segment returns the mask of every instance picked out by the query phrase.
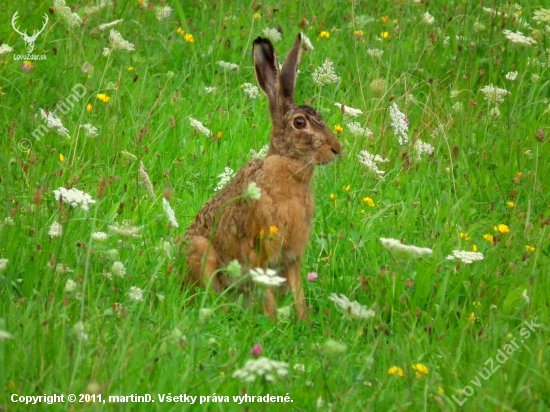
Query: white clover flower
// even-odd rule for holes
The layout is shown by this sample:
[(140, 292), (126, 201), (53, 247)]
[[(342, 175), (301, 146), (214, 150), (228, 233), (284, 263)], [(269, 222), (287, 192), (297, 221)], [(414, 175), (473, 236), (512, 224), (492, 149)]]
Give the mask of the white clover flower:
[(231, 180), (236, 174), (234, 170), (229, 167), (224, 167), (224, 172), (218, 175), (218, 178), (220, 178), (220, 180), (217, 185), (214, 189), (215, 192), (217, 192), (224, 188)]
[(107, 23), (102, 24), (98, 26), (99, 30), (103, 31), (109, 29), (122, 22), (123, 20), (124, 19), (120, 19)]
[(112, 266), (111, 268), (111, 272), (121, 278), (125, 278), (124, 277), (126, 274), (126, 268), (125, 268), (123, 263), (119, 261), (115, 261)]
[(11, 52), (13, 52), (13, 49), (8, 45), (4, 43), (5, 44), (0, 45), (0, 55)]
[(357, 301), (350, 301), (345, 295), (341, 294), (336, 294), (332, 293), (328, 299), (335, 303), (337, 307), (343, 311), (345, 316), (352, 318), (367, 319), (371, 318), (375, 316), (375, 312), (358, 303)]
[(89, 211), (89, 206), (94, 204), (97, 202), (92, 199), (90, 195), (84, 192), (74, 188), (70, 189), (66, 189), (65, 187), (61, 187), (58, 189), (53, 191), (54, 196), (56, 200), (61, 201), (74, 207), (79, 207), (85, 211)]
[(267, 267), (266, 271), (261, 268), (250, 269), (251, 279), (256, 283), (260, 285), (269, 287), (272, 286), (278, 287), (279, 286), (287, 280), (282, 277), (278, 276), (276, 271)]
[(200, 323), (202, 324), (206, 322), (214, 313), (214, 310), (210, 308), (200, 308), (199, 310), (199, 314), (198, 318)]
[(407, 134), (408, 132), (408, 120), (404, 113), (400, 111), (395, 102), (390, 106), (391, 126), (394, 132), (398, 137), (398, 141), (401, 146), (407, 143), (409, 139)]
[(452, 255), (447, 256), (446, 259), (451, 260), (457, 259), (462, 261), (462, 262), (466, 264), (470, 264), (474, 262), (475, 261), (479, 261), (484, 259), (484, 255), (483, 254), (479, 252), (475, 252), (458, 250), (453, 250)]
[(163, 209), (166, 215), (171, 226), (172, 226), (178, 229), (179, 225), (176, 219), (174, 210), (171, 207), (168, 201), (163, 196), (162, 201), (163, 205)]
[(6, 269), (9, 262), (9, 260), (5, 258), (0, 258), (0, 273), (4, 272)]
[(357, 117), (363, 114), (363, 113), (360, 109), (356, 109), (337, 102), (334, 105), (338, 107), (342, 112), (345, 115), (347, 115), (351, 117)]
[(155, 15), (157, 19), (157, 20), (161, 21), (167, 19), (171, 16), (173, 10), (170, 6), (166, 5), (164, 6), (156, 6), (155, 9)]
[(54, 237), (61, 237), (63, 232), (63, 228), (61, 224), (57, 222), (53, 222), (49, 230), (48, 235), (53, 238)]
[(420, 162), (422, 155), (427, 154), (431, 155), (432, 154), (433, 154), (435, 150), (433, 146), (419, 139), (415, 141), (414, 146), (414, 151), (416, 156), (416, 160)]
[(255, 149), (250, 149), (250, 155), (252, 159), (263, 159), (265, 158), (267, 154), (269, 149), (269, 145), (265, 145), (258, 151), (253, 150)]
[(538, 23), (549, 23), (550, 25), (550, 9), (541, 9), (543, 8), (534, 11), (534, 13), (533, 20), (537, 22)]
[(248, 186), (246, 190), (244, 191), (243, 196), (246, 199), (255, 200), (259, 200), (261, 197), (261, 191), (259, 187), (257, 186), (255, 182), (251, 182)]
[(537, 44), (537, 43), (538, 42), (531, 38), (524, 35), (520, 32), (513, 32), (509, 30), (503, 30), (503, 33), (506, 38), (513, 43), (523, 45), (529, 46)]
[(282, 37), (281, 38), (281, 33), (276, 29), (269, 28), (265, 28), (262, 32), (264, 36), (270, 40), (274, 43), (281, 41)]
[(314, 46), (313, 46), (311, 41), (305, 34), (301, 33), (301, 41), (302, 49), (306, 51), (314, 50)]
[(129, 291), (128, 294), (130, 299), (134, 301), (143, 301), (143, 290), (137, 287), (133, 286), (131, 286)]
[(244, 83), (243, 86), (243, 90), (245, 94), (248, 99), (254, 99), (258, 97), (259, 95), (259, 88), (250, 83)]
[(400, 258), (406, 258), (413, 259), (427, 255), (433, 254), (433, 250), (428, 248), (413, 246), (415, 245), (406, 245), (402, 244), (399, 240), (391, 238), (380, 238), (382, 245), (388, 250), (393, 253)]
[(484, 86), (480, 91), (480, 92), (484, 94), (485, 100), (492, 104), (499, 104), (504, 101), (504, 97), (510, 94), (510, 92), (506, 90), (492, 85)]
[(111, 48), (104, 48), (103, 55), (107, 56), (113, 51), (119, 50), (124, 51), (134, 51), (135, 49), (134, 44), (124, 40), (121, 34), (115, 30), (110, 30), (109, 41)]
[(46, 122), (48, 129), (52, 129), (62, 137), (69, 137), (69, 133), (68, 129), (64, 127), (60, 119), (54, 112), (47, 113), (42, 109), (38, 109), (42, 117)]
[(138, 169), (138, 172), (140, 179), (144, 185), (147, 192), (153, 202), (156, 198), (152, 184), (148, 174), (145, 169), (142, 161), (140, 161), (140, 165)]
[(425, 12), (422, 16), (422, 21), (428, 25), (432, 25), (433, 24), (435, 20), (434, 17), (429, 14), (429, 12)]
[(80, 125), (80, 128), (83, 128), (87, 137), (95, 137), (98, 135), (98, 131), (97, 127), (92, 126), (92, 125), (88, 123), (86, 124)]
[(518, 72), (516, 71), (511, 71), (513, 72), (508, 72), (505, 76), (505, 78), (511, 81), (515, 81), (516, 80), (518, 76)]
[(114, 232), (120, 235), (128, 237), (138, 238), (141, 237), (140, 232), (143, 228), (142, 226), (136, 227), (138, 226), (133, 226), (130, 222), (124, 221), (121, 225), (117, 222), (112, 225), (109, 225), (108, 228)]
[(383, 163), (388, 161), (388, 160), (378, 155), (374, 155), (370, 153), (366, 150), (362, 150), (357, 156), (360, 163), (364, 165), (368, 169), (378, 177), (383, 178), (382, 176), (385, 172), (378, 169), (378, 163)]
[(373, 132), (369, 129), (367, 128), (363, 128), (359, 122), (351, 122), (346, 124), (347, 127), (351, 134), (356, 137), (365, 137), (372, 136)]
[(239, 66), (235, 64), (228, 62), (222, 61), (218, 61), (217, 64), (226, 70), (238, 70), (239, 68)]
[(73, 280), (71, 279), (67, 279), (65, 286), (65, 292), (70, 293), (74, 292), (75, 291), (77, 287), (77, 283)]
[(216, 89), (216, 87), (205, 87), (204, 90), (205, 88), (205, 92), (206, 94), (213, 93)]
[(212, 136), (212, 131), (207, 128), (198, 120), (191, 117), (189, 117), (189, 120), (192, 126), (200, 132), (208, 137)]
[(291, 316), (291, 306), (285, 306), (283, 307), (278, 307), (277, 310), (277, 318), (279, 321), (286, 322), (290, 320)]
[(92, 239), (96, 241), (101, 242), (105, 241), (108, 239), (108, 235), (106, 233), (102, 232), (96, 232), (92, 233)]
[(321, 86), (333, 83), (340, 81), (340, 77), (338, 77), (334, 71), (333, 67), (333, 63), (327, 59), (323, 65), (316, 68), (312, 76), (315, 84)]
[(84, 342), (88, 341), (89, 337), (89, 336), (85, 331), (85, 326), (83, 322), (79, 320), (73, 327), (73, 332), (78, 340), (82, 342)]
[(232, 376), (246, 382), (254, 382), (257, 378), (261, 378), (268, 382), (272, 382), (278, 377), (284, 377), (288, 375), (289, 364), (284, 362), (277, 361), (264, 357), (258, 357), (260, 358), (247, 360), (242, 368), (235, 371)]
[(80, 26), (82, 22), (81, 18), (77, 14), (72, 12), (70, 8), (66, 5), (64, 0), (55, 0), (54, 2), (55, 14), (64, 24), (70, 28)]
[(369, 49), (371, 48), (367, 49), (367, 54), (372, 57), (377, 58), (381, 58), (384, 52), (385, 51), (378, 49)]

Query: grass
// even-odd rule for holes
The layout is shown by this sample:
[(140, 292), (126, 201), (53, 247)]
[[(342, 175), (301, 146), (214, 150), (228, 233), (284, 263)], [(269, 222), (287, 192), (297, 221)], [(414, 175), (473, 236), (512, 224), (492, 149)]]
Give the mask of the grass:
[[(47, 55), (28, 71), (13, 56), (24, 53), (24, 42), (6, 21), (0, 26), (0, 40), (15, 51), (0, 55), (0, 115), (3, 127), (0, 161), (0, 259), (9, 259), (0, 276), (0, 408), (13, 411), (53, 409), (44, 404), (30, 405), (12, 402), (12, 395), (94, 394), (96, 402), (56, 403), (53, 410), (188, 410), (199, 405), (202, 410), (240, 410), (246, 407), (232, 396), (289, 396), (292, 402), (269, 403), (269, 410), (379, 410), (474, 411), (499, 410), (544, 411), (550, 409), (548, 361), (549, 323), (549, 141), (549, 25), (532, 19), (538, 6), (526, 1), (500, 6), (497, 16), (486, 11), (476, 2), (450, 1), (446, 5), (386, 2), (285, 2), (265, 3), (255, 12), (247, 2), (174, 2), (172, 16), (159, 22), (152, 7), (143, 9), (138, 2), (121, 0), (86, 18), (81, 26), (68, 28), (48, 3), (30, 2), (0, 6), (7, 17), (19, 11), (19, 27), (30, 32), (49, 15), (49, 25), (37, 38), (34, 53)], [(296, 101), (316, 106), (332, 129), (340, 124), (345, 156), (317, 171), (313, 182), (316, 204), (314, 227), (301, 272), (317, 272), (318, 280), (304, 284), (311, 322), (269, 321), (258, 304), (247, 307), (239, 299), (227, 301), (208, 291), (182, 289), (185, 262), (177, 243), (200, 208), (212, 195), (225, 166), (237, 170), (268, 142), (270, 126), (265, 96), (247, 100), (240, 85), (246, 82), (256, 84), (251, 61), (252, 41), (266, 28), (282, 27), (282, 41), (275, 45), (282, 59), (300, 30), (312, 40), (315, 49), (304, 54), (297, 83)], [(264, 356), (290, 364), (288, 377), (245, 383), (231, 376), (250, 359), (254, 344), (262, 345)], [(44, 122), (38, 110), (53, 111), (78, 83), (86, 86), (86, 94), (60, 117), (70, 137), (62, 137), (51, 129), (38, 141), (31, 134)], [(411, 261), (396, 258), (378, 242), (382, 236), (433, 249), (432, 255)], [(328, 296), (341, 293), (376, 312), (372, 320), (346, 320)], [(79, 188), (97, 201), (88, 212), (57, 203), (52, 192), (61, 187)], [(109, 43), (109, 30), (99, 31), (99, 24), (124, 18), (115, 28), (136, 50), (101, 55)], [(409, 144), (400, 147), (390, 125), (389, 107), (394, 102), (409, 120)], [(353, 137), (336, 101), (364, 112), (357, 119), (373, 136)], [(356, 157), (362, 149), (386, 157), (384, 179), (376, 178)], [(329, 57), (341, 81), (316, 87), (311, 73)], [(509, 90), (496, 115), (480, 90), (491, 84)], [(454, 250), (472, 250), (475, 246), (485, 259), (468, 264), (445, 259)], [(533, 47), (514, 44), (503, 36), (503, 28), (520, 31), (538, 41)], [(143, 228), (139, 238), (121, 237), (108, 228), (126, 221)], [(156, 403), (108, 403), (108, 396), (151, 394)], [(158, 394), (198, 396), (194, 405), (159, 401)], [(416, 160), (413, 145), (419, 139), (432, 145), (435, 153)], [(162, 207), (162, 196), (169, 200), (180, 226), (169, 225)], [(150, 198), (138, 172), (141, 160), (152, 182), (155, 199)], [(190, 125), (189, 116), (201, 121), (214, 135), (206, 138)], [(87, 137), (80, 126), (89, 123), (98, 128), (98, 137)], [(216, 62), (221, 60), (240, 65), (239, 71), (224, 71)], [(48, 235), (54, 221), (64, 228), (60, 238)], [(113, 262), (123, 262), (125, 276), (113, 274)], [(142, 289), (142, 301), (131, 299), (131, 287)], [(105, 243), (91, 238), (99, 230), (109, 234)], [(279, 307), (293, 305), (290, 295), (279, 299)], [(431, 26), (421, 19), (426, 10), (435, 18)], [(248, 403), (249, 410), (266, 410), (265, 404)], [(384, 50), (380, 58), (369, 56), (368, 49)], [(508, 234), (494, 229), (499, 223), (509, 227)], [(84, 6), (79, 3), (73, 11), (84, 17)], [(94, 67), (86, 74), (81, 69), (86, 61)], [(505, 78), (512, 71), (519, 72), (516, 81)], [(109, 96), (107, 104), (97, 98), (98, 93)], [(65, 264), (71, 272), (54, 269)], [(180, 27), (194, 42), (176, 31)]]

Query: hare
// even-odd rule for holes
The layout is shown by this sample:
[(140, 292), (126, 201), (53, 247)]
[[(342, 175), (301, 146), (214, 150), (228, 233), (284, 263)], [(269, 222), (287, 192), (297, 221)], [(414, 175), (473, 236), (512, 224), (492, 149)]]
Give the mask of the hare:
[[(314, 202), (310, 185), (315, 165), (324, 165), (332, 161), (342, 150), (341, 144), (329, 129), (318, 112), (309, 106), (297, 106), (294, 100), (295, 81), (302, 48), (302, 36), (298, 35), (280, 70), (275, 50), (270, 40), (259, 37), (253, 42), (253, 61), (258, 84), (267, 97), (273, 127), (268, 152), (265, 160), (253, 159), (243, 166), (228, 185), (224, 188), (202, 208), (186, 232), (185, 237), (188, 242), (187, 259), (187, 283), (205, 286), (209, 284), (219, 293), (232, 284), (230, 276), (218, 269), (225, 267), (233, 260), (237, 260), (247, 273), (250, 268), (274, 269), (287, 280), (282, 286), (291, 290), (299, 319), (306, 320), (306, 306), (300, 271), (301, 258), (308, 242), (314, 210)], [(274, 320), (276, 310), (274, 290), (267, 289), (264, 298), (264, 311)], [(240, 199), (229, 201), (242, 195), (252, 181), (257, 184), (261, 192), (261, 198), (257, 200)]]

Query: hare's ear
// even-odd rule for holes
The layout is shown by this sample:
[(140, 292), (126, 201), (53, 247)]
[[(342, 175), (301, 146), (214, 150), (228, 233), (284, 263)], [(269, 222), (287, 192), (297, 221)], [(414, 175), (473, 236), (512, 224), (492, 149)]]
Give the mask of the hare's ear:
[(270, 40), (259, 37), (253, 42), (253, 54), (254, 66), (258, 83), (263, 92), (267, 95), (270, 105), (276, 105), (277, 95), (277, 87), (279, 72), (277, 56), (273, 46)]
[(294, 93), (298, 66), (300, 62), (302, 46), (302, 36), (300, 32), (297, 37), (291, 49), (285, 59), (282, 67), (280, 76), (281, 92), (285, 102), (294, 103)]

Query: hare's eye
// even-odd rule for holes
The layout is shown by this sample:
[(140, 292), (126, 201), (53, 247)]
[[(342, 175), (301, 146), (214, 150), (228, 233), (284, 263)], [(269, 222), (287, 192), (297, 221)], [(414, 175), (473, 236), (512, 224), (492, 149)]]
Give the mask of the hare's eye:
[(307, 123), (305, 118), (301, 117), (295, 117), (293, 121), (293, 126), (297, 129), (303, 129), (306, 125)]

